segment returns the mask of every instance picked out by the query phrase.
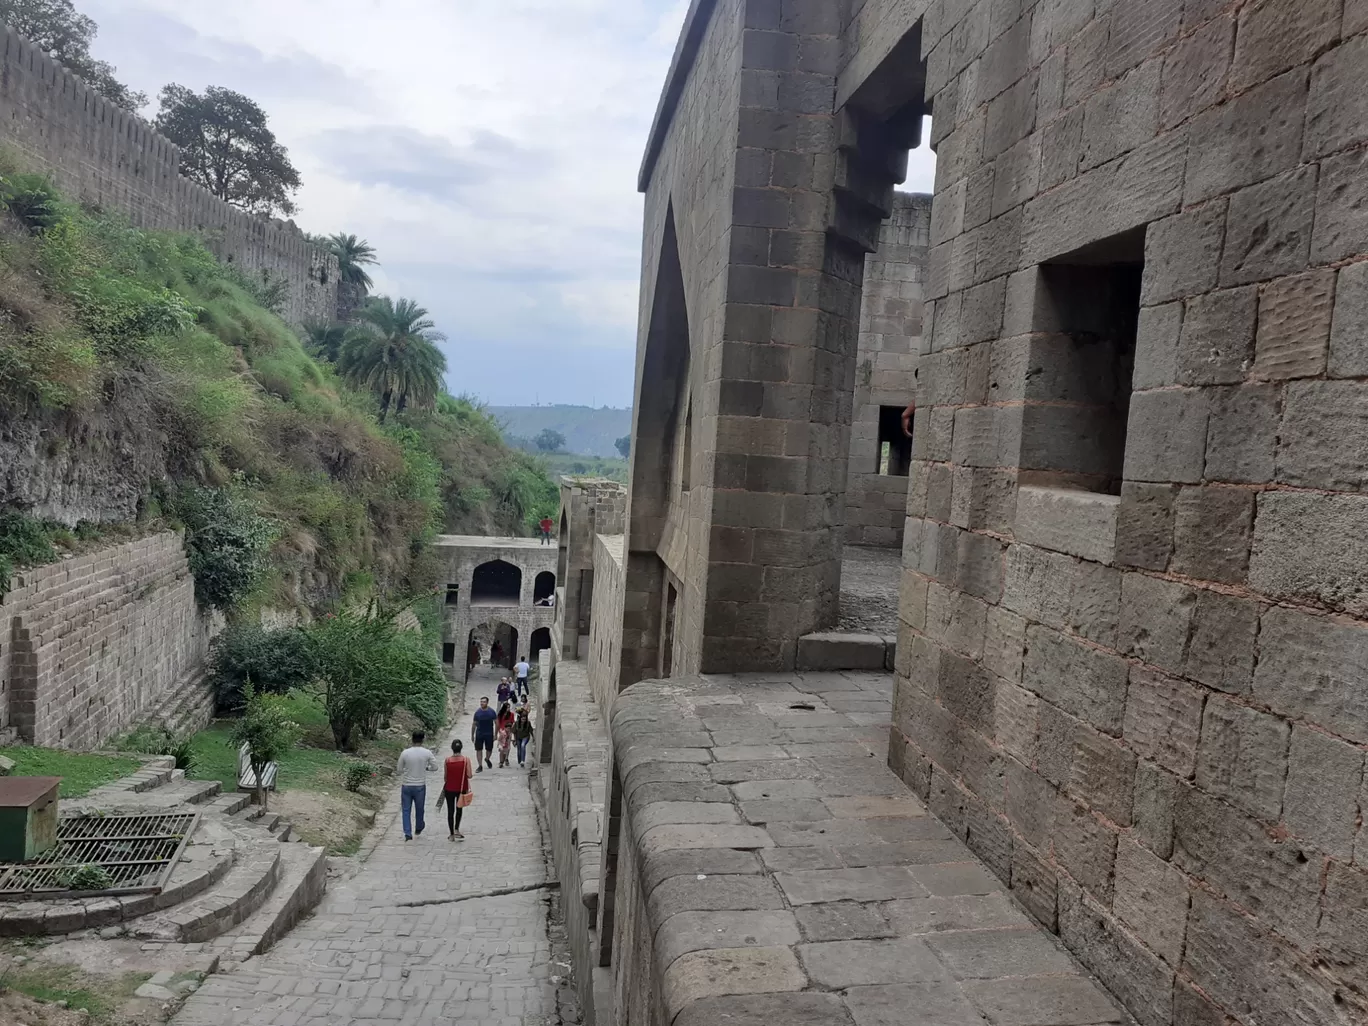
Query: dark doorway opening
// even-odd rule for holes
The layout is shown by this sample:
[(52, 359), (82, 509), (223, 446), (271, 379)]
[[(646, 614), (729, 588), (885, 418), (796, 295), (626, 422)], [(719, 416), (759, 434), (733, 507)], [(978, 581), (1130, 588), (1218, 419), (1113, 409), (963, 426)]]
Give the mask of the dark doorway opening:
[(541, 652), (551, 647), (550, 628), (542, 627), (533, 631), (530, 638), (529, 662), (534, 666), (537, 662), (537, 658)]
[(544, 571), (537, 574), (534, 583), (534, 589), (533, 598), (534, 604), (543, 605), (551, 605), (550, 599), (554, 596), (556, 585), (556, 575), (550, 571)]
[(450, 642), (442, 644), (442, 662), (447, 665), (453, 665), (455, 660), (455, 652), (456, 646), (454, 642)]
[(472, 606), (504, 606), (520, 604), (522, 573), (518, 567), (502, 560), (494, 560), (477, 566), (472, 576), (470, 597)]
[(912, 439), (904, 433), (902, 425), (902, 409), (894, 406), (880, 406), (878, 422), (879, 463), (876, 473), (887, 476), (908, 476), (910, 468), (912, 449)]
[(510, 670), (515, 665), (518, 654), (519, 633), (516, 628), (499, 620), (482, 624), (472, 629), (469, 633), (467, 645), (468, 651), (468, 670), (475, 665), (469, 661), (474, 658), (477, 645), (479, 663)]
[(446, 587), (445, 602), (446, 606), (454, 606), (458, 604), (459, 600), (459, 584), (448, 583)]

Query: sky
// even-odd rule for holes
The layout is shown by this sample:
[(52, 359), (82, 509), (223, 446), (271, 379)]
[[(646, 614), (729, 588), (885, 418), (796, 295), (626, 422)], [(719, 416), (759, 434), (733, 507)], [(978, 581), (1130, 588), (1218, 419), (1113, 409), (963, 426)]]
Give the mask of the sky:
[[(76, 0), (100, 27), (91, 52), (116, 66), (119, 79), (153, 97), (169, 81), (200, 90), (211, 83), (246, 93), (261, 105), (303, 179), (295, 221), (308, 232), (353, 232), (376, 247), (375, 291), (419, 300), (447, 337), (448, 389), (498, 405), (561, 403), (624, 407), (632, 400), (642, 206), (635, 175), (688, 0)], [(934, 165), (930, 152), (915, 154), (907, 189), (930, 192)]]

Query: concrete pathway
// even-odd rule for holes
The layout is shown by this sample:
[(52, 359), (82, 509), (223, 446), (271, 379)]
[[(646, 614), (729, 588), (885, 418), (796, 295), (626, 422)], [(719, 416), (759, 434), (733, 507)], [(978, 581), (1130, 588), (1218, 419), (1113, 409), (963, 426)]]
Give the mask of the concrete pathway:
[[(545, 890), (454, 900), (488, 890), (541, 884), (549, 875), (526, 771), (515, 768), (487, 770), (475, 776), (475, 799), (462, 824), (465, 841), (448, 842), (445, 815), (432, 809), (441, 786), (441, 773), (429, 775), (427, 827), (422, 836), (406, 844), (399, 825), (398, 787), (380, 819), (387, 822), (382, 839), (352, 878), (333, 882), (317, 910), (267, 954), (249, 960), (233, 973), (210, 977), (173, 1019), (175, 1026), (367, 1026), (402, 1024), (481, 1026), (560, 1026), (553, 976), (569, 970), (552, 962)], [(480, 694), (494, 692), (499, 674), (482, 665), (473, 672), (468, 690), (473, 708)], [(469, 744), (470, 716), (459, 718), (454, 733)]]

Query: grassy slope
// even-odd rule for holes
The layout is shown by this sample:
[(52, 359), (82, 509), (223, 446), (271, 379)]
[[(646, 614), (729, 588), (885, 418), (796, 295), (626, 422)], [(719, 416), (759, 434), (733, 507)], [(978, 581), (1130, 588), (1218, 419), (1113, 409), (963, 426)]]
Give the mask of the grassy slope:
[(14, 776), (59, 776), (63, 778), (59, 793), (62, 798), (79, 798), (97, 787), (131, 773), (139, 768), (140, 763), (137, 759), (13, 745), (0, 750), (0, 754), (15, 761)]

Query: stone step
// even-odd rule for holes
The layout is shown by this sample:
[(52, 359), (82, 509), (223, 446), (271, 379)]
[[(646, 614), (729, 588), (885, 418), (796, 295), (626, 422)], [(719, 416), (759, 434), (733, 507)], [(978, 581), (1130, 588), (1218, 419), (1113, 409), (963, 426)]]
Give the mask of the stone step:
[(235, 792), (221, 792), (219, 795), (206, 804), (205, 810), (211, 812), (225, 816), (231, 816), (250, 806), (251, 798), (250, 794)]
[(324, 849), (301, 844), (281, 845), (281, 874), (275, 889), (255, 914), (241, 924), (215, 939), (209, 947), (227, 960), (241, 962), (252, 956), (264, 953), (319, 902), (326, 888), (328, 860)]
[(256, 912), (272, 893), (280, 878), (284, 846), (272, 838), (256, 839), (239, 838), (232, 867), (214, 886), (182, 903), (132, 924), (132, 934), (138, 938), (195, 943), (212, 940), (246, 920)]

